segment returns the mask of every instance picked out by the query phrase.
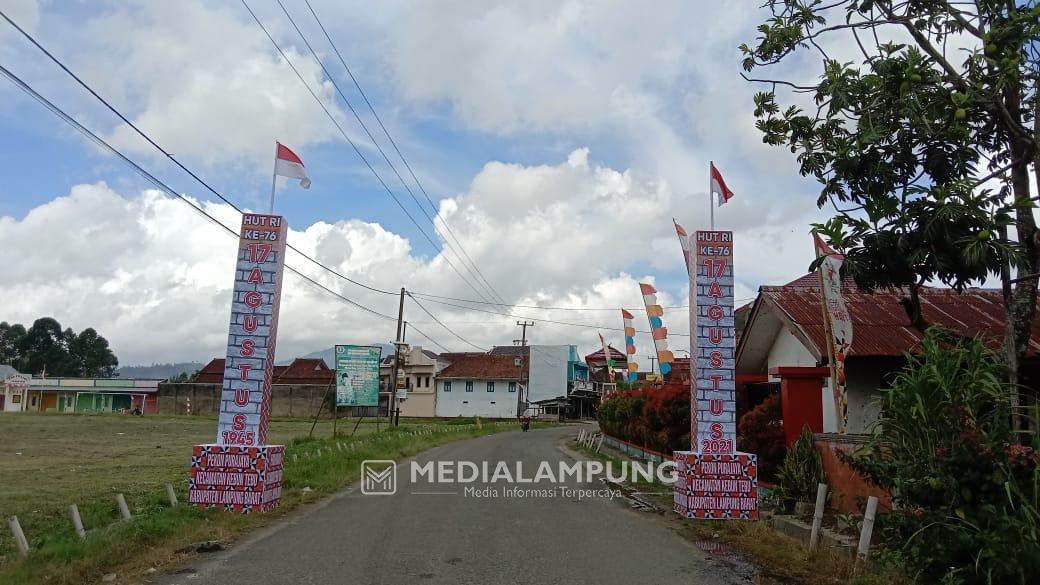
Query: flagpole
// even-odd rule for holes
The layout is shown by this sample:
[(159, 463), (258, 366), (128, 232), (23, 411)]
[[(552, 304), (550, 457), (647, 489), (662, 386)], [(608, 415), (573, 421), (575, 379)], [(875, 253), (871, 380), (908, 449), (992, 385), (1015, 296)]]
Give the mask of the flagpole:
[(276, 150), (273, 165), (272, 180), (272, 184), (270, 200), (270, 214), (274, 215), (273, 214), (275, 193), (276, 183), (276, 177), (278, 154), (278, 142), (276, 139)]
[(715, 231), (714, 222), (714, 209), (712, 187), (712, 183), (711, 170), (713, 166), (713, 161), (709, 161), (709, 186), (708, 191), (710, 214), (710, 227), (711, 231)]

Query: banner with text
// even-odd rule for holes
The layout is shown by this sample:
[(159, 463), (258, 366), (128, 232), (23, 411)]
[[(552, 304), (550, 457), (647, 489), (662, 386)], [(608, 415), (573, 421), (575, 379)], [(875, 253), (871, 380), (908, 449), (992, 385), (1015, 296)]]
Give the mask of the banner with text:
[(280, 299), (288, 226), (282, 217), (245, 213), (242, 220), (233, 290), (230, 323), (216, 443), (222, 445), (257, 446), (266, 444)]
[(336, 345), (335, 350), (336, 384), (336, 406), (378, 406), (379, 390), (379, 365), (381, 358), (381, 348), (376, 346)]
[(691, 351), (694, 367), (691, 383), (691, 451), (675, 451), (674, 456), (678, 480), (674, 488), (674, 510), (687, 518), (709, 519), (758, 519), (756, 455), (736, 451), (737, 414), (736, 409), (734, 295), (733, 233), (729, 231), (697, 231), (683, 251), (690, 253), (691, 327)]
[(691, 437), (696, 438), (692, 447), (695, 452), (717, 454), (732, 454), (736, 448), (736, 418), (734, 369), (735, 353), (733, 253), (732, 231), (697, 231), (693, 242), (694, 264), (691, 286), (696, 292), (694, 321), (695, 331), (691, 337), (694, 347), (691, 352), (696, 362), (695, 374), (692, 378), (694, 395), (690, 396), (697, 415), (691, 419)]

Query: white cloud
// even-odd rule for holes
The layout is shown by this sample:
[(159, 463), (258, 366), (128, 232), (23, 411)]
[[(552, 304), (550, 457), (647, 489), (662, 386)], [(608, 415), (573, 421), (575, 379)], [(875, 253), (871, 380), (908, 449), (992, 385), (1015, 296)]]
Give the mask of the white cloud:
[[(69, 194), (34, 209), (22, 219), (0, 217), (0, 306), (7, 308), (4, 320), (24, 322), (49, 314), (73, 329), (93, 326), (110, 340), (124, 363), (210, 358), (221, 354), (226, 333), (234, 239), (182, 203), (153, 190), (126, 196), (101, 183), (75, 186)], [(641, 307), (637, 281), (656, 282), (654, 270), (681, 268), (681, 254), (671, 228), (672, 210), (690, 205), (689, 196), (676, 196), (664, 183), (595, 164), (586, 149), (578, 149), (561, 164), (528, 166), (491, 162), (475, 176), (467, 192), (444, 202), (441, 209), (481, 270), (502, 294), (520, 304), (572, 307)], [(437, 257), (428, 261), (412, 256), (410, 242), (375, 223), (348, 219), (295, 226), (289, 242), (345, 275), (391, 292), (405, 285), (409, 290), (469, 298), (474, 294)], [(391, 338), (394, 324), (363, 312), (290, 274), (284, 284), (279, 348), (284, 358), (344, 342), (382, 341)], [(744, 285), (755, 286), (765, 278), (793, 279), (809, 261), (810, 249), (800, 227), (760, 229), (752, 226), (737, 229), (738, 276)], [(513, 318), (472, 312), (423, 301), (424, 305), (469, 340), (484, 347), (511, 343), (519, 316), (620, 327), (618, 311), (546, 311), (515, 308)], [(288, 262), (332, 289), (390, 316), (396, 314), (397, 298), (360, 289), (322, 271), (291, 252)], [(587, 350), (595, 344), (595, 330), (539, 322), (532, 336), (536, 343), (574, 343)], [(468, 348), (410, 304), (406, 317), (420, 329), (455, 351)], [(203, 204), (208, 211), (232, 227), (238, 223), (237, 213), (224, 204)], [(661, 289), (661, 302), (667, 306), (684, 303), (685, 286), (677, 290)], [(685, 316), (678, 312), (665, 317), (672, 332), (686, 332)], [(672, 345), (682, 348), (686, 338), (677, 338)], [(413, 333), (412, 342), (425, 343)]]
[[(85, 80), (113, 101), (129, 118), (169, 151), (207, 165), (242, 162), (248, 171), (269, 170), (275, 139), (298, 148), (340, 137), (337, 130), (260, 30), (243, 11), (193, 0), (175, 3), (151, 2), (131, 5), (85, 22), (84, 43), (74, 61)], [(282, 41), (283, 47), (304, 78), (338, 119), (342, 119), (331, 85), (308, 53), (298, 51), (293, 44)], [(157, 156), (156, 151), (125, 125), (118, 125), (110, 135), (115, 146), (134, 152)]]

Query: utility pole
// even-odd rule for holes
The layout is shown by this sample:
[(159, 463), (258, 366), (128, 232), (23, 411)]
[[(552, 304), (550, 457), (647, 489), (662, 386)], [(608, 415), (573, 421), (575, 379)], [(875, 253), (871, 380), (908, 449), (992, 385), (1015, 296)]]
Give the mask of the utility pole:
[(658, 358), (656, 355), (649, 355), (651, 356), (647, 356), (651, 361), (651, 373), (655, 372), (654, 371), (654, 365)]
[[(400, 347), (403, 342), (404, 330), (403, 309), (404, 311), (404, 299), (406, 294), (406, 290), (403, 286), (400, 291), (399, 310), (395, 342), (394, 340), (395, 352), (394, 366), (392, 372), (390, 394), (388, 397), (388, 416), (395, 426), (399, 425), (399, 407), (396, 400), (397, 390), (397, 379), (401, 366)], [(395, 411), (397, 415), (395, 418)]]
[(519, 358), (517, 400), (517, 418), (520, 419), (523, 413), (522, 409), (524, 386), (519, 382), (523, 378), (524, 352), (523, 348), (526, 348), (526, 329), (535, 325), (534, 321), (530, 322), (526, 321), (517, 321), (516, 325), (522, 327), (522, 335), (520, 341), (521, 352)]

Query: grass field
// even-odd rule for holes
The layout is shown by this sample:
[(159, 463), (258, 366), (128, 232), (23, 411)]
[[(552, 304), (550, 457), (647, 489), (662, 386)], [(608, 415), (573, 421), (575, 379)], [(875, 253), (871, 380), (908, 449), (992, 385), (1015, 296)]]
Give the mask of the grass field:
[[(362, 459), (405, 457), (432, 446), (452, 440), (515, 428), (505, 424), (472, 425), (472, 421), (402, 421), (400, 428), (388, 432), (385, 420), (377, 433), (375, 421), (365, 421), (352, 438), (353, 421), (340, 420), (337, 439), (333, 440), (331, 420), (318, 421), (313, 440), (307, 439), (312, 422), (298, 419), (271, 420), (269, 444), (287, 444), (287, 459), (297, 453), (298, 461), (286, 464), (282, 508), (274, 514), (241, 516), (213, 510), (202, 511), (183, 505), (171, 509), (165, 502), (165, 483), (174, 484), (181, 502), (185, 500), (192, 445), (213, 441), (217, 422), (214, 417), (182, 417), (0, 413), (0, 518), (0, 583), (72, 583), (95, 582), (108, 572), (118, 572), (120, 581), (151, 566), (161, 566), (175, 558), (175, 550), (198, 540), (226, 540), (240, 532), (267, 522), (295, 505), (343, 487), (357, 478)], [(16, 514), (33, 550), (28, 560), (19, 559), (5, 519)], [(68, 505), (77, 503), (89, 534), (85, 542), (75, 537), (68, 516)], [(135, 517), (132, 523), (120, 523), (115, 496), (123, 492)], [(315, 456), (319, 447), (324, 453), (320, 459)], [(343, 443), (347, 450), (339, 450), (337, 443)]]

